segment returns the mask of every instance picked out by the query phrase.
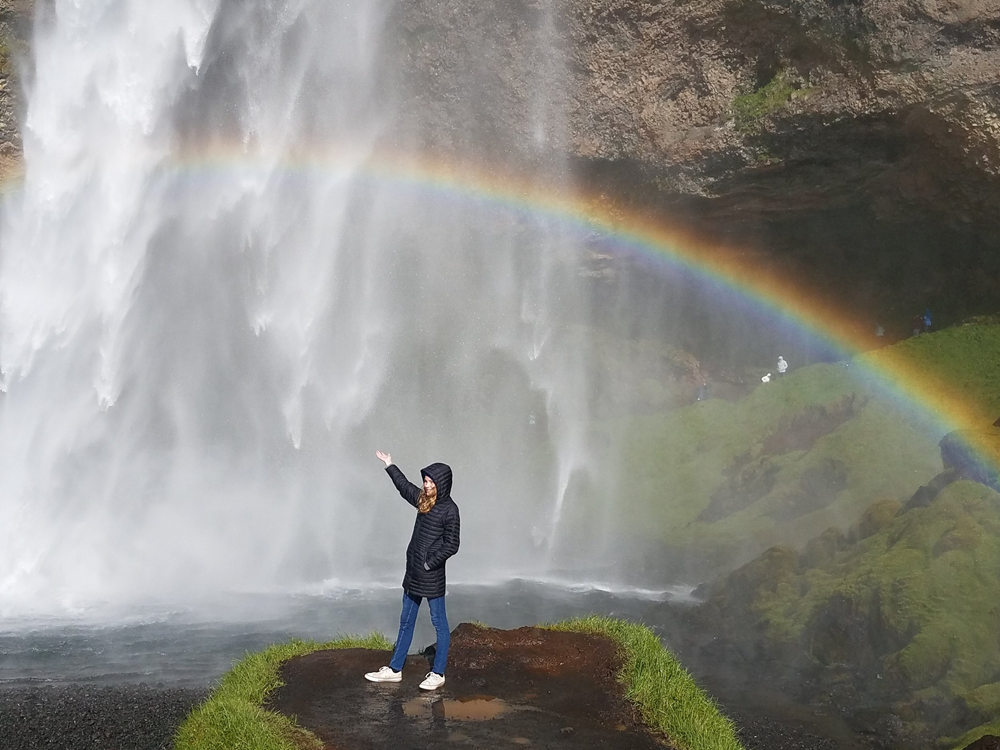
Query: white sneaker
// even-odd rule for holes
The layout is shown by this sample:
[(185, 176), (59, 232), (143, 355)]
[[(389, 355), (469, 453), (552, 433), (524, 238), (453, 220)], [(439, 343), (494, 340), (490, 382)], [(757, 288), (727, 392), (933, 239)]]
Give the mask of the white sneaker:
[(419, 688), (425, 690), (435, 690), (445, 683), (445, 676), (432, 672), (428, 672), (424, 680), (419, 684)]
[(390, 666), (383, 666), (376, 672), (370, 672), (365, 674), (366, 679), (373, 682), (400, 682), (402, 678), (402, 672), (393, 670)]

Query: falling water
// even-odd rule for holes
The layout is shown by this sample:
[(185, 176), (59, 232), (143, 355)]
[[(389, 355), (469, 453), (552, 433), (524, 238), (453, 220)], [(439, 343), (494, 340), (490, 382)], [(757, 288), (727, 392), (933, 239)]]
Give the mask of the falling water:
[[(378, 150), (401, 139), (399, 103), (408, 93), (385, 53), (389, 0), (288, 0), (254, 3), (220, 0), (103, 0), (85, 3), (57, 0), (37, 22), (24, 134), (26, 171), (23, 189), (4, 206), (0, 258), (0, 456), (0, 596), (7, 612), (82, 606), (99, 601), (180, 600), (219, 591), (273, 591), (325, 582), (351, 586), (396, 581), (410, 521), (373, 454), (387, 449), (409, 474), (437, 459), (453, 464), (465, 535), (455, 577), (540, 575), (564, 565), (552, 544), (570, 479), (587, 467), (586, 356), (560, 333), (587, 313), (576, 247), (558, 228), (472, 199), (461, 201), (380, 178), (367, 165)], [(536, 91), (533, 149), (562, 127)], [(314, 155), (337, 153), (336, 168)]]

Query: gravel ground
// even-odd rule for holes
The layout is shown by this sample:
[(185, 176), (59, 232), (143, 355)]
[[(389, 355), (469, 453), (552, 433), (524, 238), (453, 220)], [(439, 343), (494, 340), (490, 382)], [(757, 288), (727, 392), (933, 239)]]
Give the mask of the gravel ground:
[(110, 686), (75, 685), (54, 687), (21, 687), (0, 689), (0, 744), (3, 750), (170, 750), (174, 733), (188, 712), (206, 697), (208, 691), (176, 688), (161, 688), (138, 684)]
[(844, 750), (844, 747), (835, 740), (817, 735), (801, 727), (778, 721), (768, 717), (747, 712), (728, 712), (738, 729), (738, 735), (746, 750)]

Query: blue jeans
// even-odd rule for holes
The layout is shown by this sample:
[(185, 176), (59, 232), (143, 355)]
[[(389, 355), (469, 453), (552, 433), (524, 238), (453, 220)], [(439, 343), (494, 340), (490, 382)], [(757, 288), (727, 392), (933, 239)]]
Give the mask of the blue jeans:
[[(414, 627), (422, 597), (408, 594), (404, 590), (400, 620), (400, 626), (390, 666), (394, 671), (402, 671), (412, 640)], [(445, 600), (442, 596), (428, 599), (431, 619), (436, 631), (437, 640), (432, 671), (440, 675), (444, 675), (450, 641), (450, 635), (445, 606)]]

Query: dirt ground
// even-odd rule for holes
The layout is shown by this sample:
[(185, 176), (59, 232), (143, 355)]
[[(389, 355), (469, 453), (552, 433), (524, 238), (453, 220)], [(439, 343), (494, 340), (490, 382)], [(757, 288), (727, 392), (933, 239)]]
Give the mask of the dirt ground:
[(558, 750), (653, 750), (670, 746), (650, 734), (639, 722), (615, 677), (621, 665), (612, 642), (600, 637), (528, 627), (507, 631), (462, 624), (453, 631), (445, 685), (435, 692), (420, 691), (417, 686), (430, 667), (427, 656), (409, 656), (400, 683), (377, 684), (366, 681), (362, 675), (387, 663), (387, 652), (358, 649), (323, 651), (289, 660), (280, 672), (285, 685), (273, 694), (267, 707), (297, 718), (298, 723), (320, 737), (328, 750), (411, 750), (434, 747), (492, 750), (521, 747)]

